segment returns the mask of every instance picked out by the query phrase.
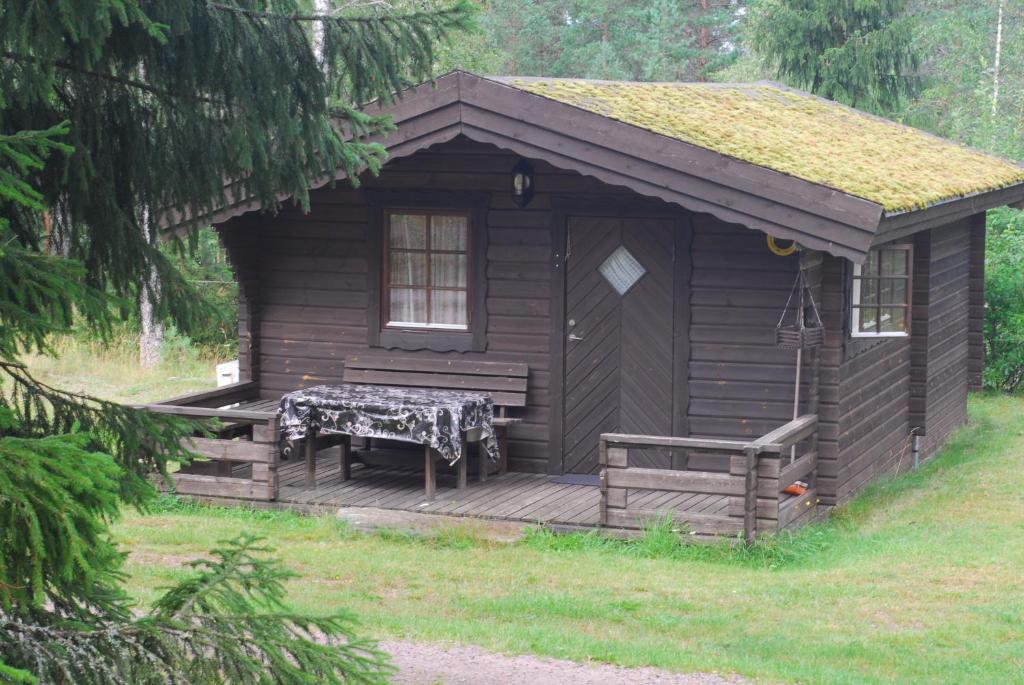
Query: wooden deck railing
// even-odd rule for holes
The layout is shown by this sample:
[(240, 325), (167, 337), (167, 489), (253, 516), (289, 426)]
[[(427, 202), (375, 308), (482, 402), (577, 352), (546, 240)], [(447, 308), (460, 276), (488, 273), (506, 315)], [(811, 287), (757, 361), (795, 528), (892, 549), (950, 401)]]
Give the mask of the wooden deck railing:
[[(276, 499), (278, 494), (278, 468), (280, 460), (277, 413), (270, 411), (257, 411), (230, 407), (230, 405), (259, 398), (258, 384), (250, 381), (233, 384), (212, 390), (183, 396), (141, 407), (150, 411), (202, 419), (218, 419), (224, 424), (215, 437), (193, 437), (184, 439), (183, 443), (189, 450), (207, 459), (193, 462), (171, 476), (177, 494), (205, 497), (220, 497), (268, 501)], [(238, 475), (237, 464), (249, 464), (248, 475)]]
[[(778, 530), (792, 524), (813, 508), (816, 498), (813, 482), (817, 464), (816, 445), (817, 415), (804, 415), (753, 441), (616, 434), (602, 434), (600, 445), (600, 520), (602, 525), (623, 528), (640, 528), (647, 522), (667, 515), (701, 535), (735, 535), (741, 532), (748, 543), (755, 539), (758, 529)], [(686, 510), (685, 502), (674, 508), (634, 508), (629, 503), (629, 490), (650, 490), (727, 497), (728, 505), (724, 513), (710, 514)], [(630, 449), (665, 449), (710, 458), (717, 468), (702, 469), (662, 469), (630, 466)], [(797, 480), (807, 480), (811, 485), (801, 497), (788, 497), (782, 504), (782, 491)], [(810, 445), (790, 464), (790, 448), (801, 443)]]

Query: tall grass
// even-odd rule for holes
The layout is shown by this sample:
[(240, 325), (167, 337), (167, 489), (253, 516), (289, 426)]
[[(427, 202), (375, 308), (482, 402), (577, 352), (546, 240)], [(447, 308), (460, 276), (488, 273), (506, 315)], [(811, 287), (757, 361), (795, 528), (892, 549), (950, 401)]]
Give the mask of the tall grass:
[(166, 333), (160, 364), (147, 370), (139, 366), (138, 336), (125, 326), (107, 342), (76, 335), (63, 336), (50, 341), (55, 355), (30, 354), (23, 360), (38, 379), (61, 389), (83, 393), (109, 400), (130, 403), (154, 401), (216, 386), (215, 366), (227, 354), (221, 349), (195, 347), (190, 339), (171, 330)]

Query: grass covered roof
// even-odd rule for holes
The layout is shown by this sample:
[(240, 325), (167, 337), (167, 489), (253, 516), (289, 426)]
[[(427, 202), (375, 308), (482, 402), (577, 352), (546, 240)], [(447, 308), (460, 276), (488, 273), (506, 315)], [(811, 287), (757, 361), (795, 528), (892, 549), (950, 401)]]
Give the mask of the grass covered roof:
[(737, 84), (605, 82), (576, 79), (512, 78), (500, 79), (511, 86), (726, 155), (878, 203), (888, 212), (915, 210), (942, 201), (1024, 182), (1024, 169), (1001, 158), (976, 151), (916, 129), (861, 112), (839, 104), (773, 84)]

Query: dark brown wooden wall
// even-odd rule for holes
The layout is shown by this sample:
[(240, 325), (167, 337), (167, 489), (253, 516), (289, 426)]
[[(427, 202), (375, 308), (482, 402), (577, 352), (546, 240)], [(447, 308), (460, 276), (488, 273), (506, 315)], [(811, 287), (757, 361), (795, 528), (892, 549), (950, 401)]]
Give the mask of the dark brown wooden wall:
[(842, 502), (876, 476), (892, 471), (902, 457), (904, 468), (909, 464), (910, 339), (895, 338), (878, 342), (864, 350), (851, 355), (840, 366), (837, 438), (839, 448), (834, 495), (822, 500), (827, 502)]
[[(914, 237), (914, 274), (911, 337), (875, 341), (830, 335), (824, 356), (821, 458), (818, 481), (823, 503), (841, 503), (878, 475), (911, 467), (911, 429), (918, 427), (922, 438), (922, 459), (934, 453), (955, 427), (966, 420), (970, 275), (971, 259), (970, 233), (976, 217), (921, 233)], [(846, 266), (841, 259), (825, 257), (825, 299), (829, 331), (845, 330), (848, 301)], [(834, 392), (835, 416), (831, 416), (825, 398)], [(829, 435), (834, 428), (837, 441), (833, 443)], [(833, 391), (832, 374), (839, 380)]]
[(980, 391), (983, 385), (984, 351), (984, 341), (983, 336), (985, 308), (985, 290), (984, 283), (986, 232), (986, 215), (981, 213), (972, 218), (970, 229), (970, 260), (968, 350), (968, 385), (970, 391)]
[[(284, 209), (277, 218), (247, 214), (220, 227), (242, 286), (240, 309), (240, 355), (244, 369), (260, 379), (263, 396), (273, 397), (299, 386), (340, 381), (345, 355), (366, 348), (370, 209), (366, 192), (341, 184), (312, 192), (312, 212)], [(560, 312), (552, 277), (555, 222), (565, 215), (564, 207), (617, 200), (622, 210), (645, 214), (652, 206), (629, 191), (536, 162), (536, 197), (526, 210), (515, 209), (508, 196), (508, 174), (518, 157), (494, 147), (459, 139), (389, 163), (379, 179), (365, 179), (365, 189), (428, 192), (479, 192), (487, 194), (487, 351), (466, 356), (528, 363), (531, 369), (525, 422), (511, 432), (510, 457), (513, 470), (544, 472), (560, 447), (549, 445), (551, 422), (562, 412), (551, 392), (561, 362), (552, 358), (553, 312)], [(674, 215), (693, 226), (689, 258), (677, 259), (677, 273), (690, 272), (690, 296), (679, 299), (678, 312), (689, 312), (689, 359), (675, 385), (687, 408), (683, 420), (692, 436), (756, 437), (791, 418), (795, 351), (776, 349), (773, 332), (797, 272), (797, 257), (777, 258), (766, 249), (764, 234), (678, 209)], [(899, 459), (910, 459), (906, 448), (911, 425), (911, 339), (895, 339), (855, 345), (845, 337), (847, 261), (822, 253), (806, 252), (803, 257), (828, 333), (821, 351), (820, 394), (819, 493), (823, 503), (841, 502), (876, 475), (893, 469)], [(968, 250), (971, 221), (936, 230), (929, 244), (927, 365), (926, 400), (930, 450), (963, 416), (967, 373), (969, 276), (978, 281), (978, 250)], [(802, 395), (806, 400), (812, 355), (807, 355)], [(418, 350), (407, 355), (446, 356)]]
[[(364, 180), (364, 189), (454, 192), (477, 191), (489, 193), (487, 275), (488, 347), (485, 353), (466, 353), (466, 357), (529, 363), (528, 407), (520, 415), (526, 420), (510, 432), (510, 465), (513, 470), (546, 472), (550, 455), (548, 427), (551, 415), (550, 334), (553, 195), (586, 201), (631, 194), (577, 174), (560, 171), (542, 163), (535, 164), (537, 193), (528, 209), (515, 208), (508, 195), (508, 174), (518, 157), (489, 146), (458, 140), (389, 163), (379, 178)], [(275, 218), (246, 215), (224, 226), (225, 242), (245, 273), (258, 273), (260, 305), (259, 377), (262, 395), (270, 398), (300, 386), (340, 381), (345, 355), (367, 347), (367, 235), (370, 212), (365, 193), (342, 182), (336, 188), (313, 191), (311, 213), (304, 215), (296, 209), (285, 209)], [(242, 308), (240, 330), (249, 330), (248, 309)], [(403, 353), (409, 356), (446, 356), (438, 353), (419, 351)]]
[[(915, 317), (913, 334), (915, 381), (915, 401), (913, 423), (923, 431), (922, 456), (929, 456), (940, 446), (952, 429), (966, 420), (966, 398), (968, 387), (968, 346), (970, 306), (971, 238), (972, 218), (920, 234), (915, 242), (915, 271), (923, 270), (927, 278), (915, 279)], [(926, 301), (918, 305), (919, 293)], [(923, 249), (916, 250), (919, 242)]]
[(757, 437), (791, 420), (796, 352), (775, 347), (775, 329), (796, 276), (797, 256), (778, 257), (768, 251), (764, 235), (738, 226), (726, 224), (706, 215), (696, 215), (693, 220), (689, 389), (689, 426), (692, 436)]

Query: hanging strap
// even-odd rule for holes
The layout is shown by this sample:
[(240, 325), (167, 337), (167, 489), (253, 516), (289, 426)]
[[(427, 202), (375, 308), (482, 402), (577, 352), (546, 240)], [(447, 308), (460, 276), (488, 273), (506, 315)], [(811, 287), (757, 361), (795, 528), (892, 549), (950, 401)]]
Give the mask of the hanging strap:
[[(814, 317), (819, 327), (824, 327), (821, 317), (813, 297), (813, 293), (806, 283), (804, 267), (800, 267), (786, 303), (776, 327), (781, 328), (798, 287), (801, 288), (801, 294), (805, 289), (807, 294)], [(801, 328), (804, 328), (803, 312), (798, 312), (796, 324)]]
[(798, 272), (797, 278), (792, 287), (785, 306), (781, 314), (778, 322), (776, 328), (781, 328), (786, 315), (789, 309), (795, 292), (797, 288), (801, 283), (801, 276)]

